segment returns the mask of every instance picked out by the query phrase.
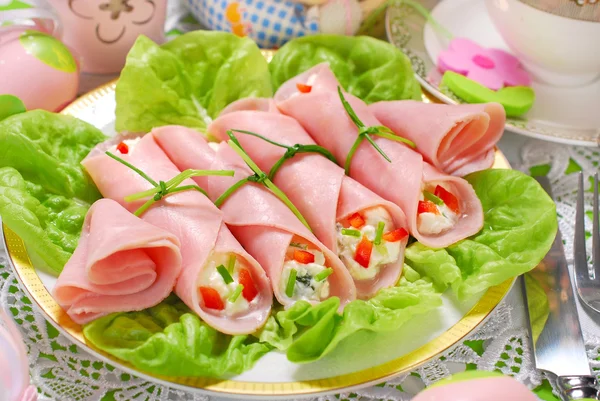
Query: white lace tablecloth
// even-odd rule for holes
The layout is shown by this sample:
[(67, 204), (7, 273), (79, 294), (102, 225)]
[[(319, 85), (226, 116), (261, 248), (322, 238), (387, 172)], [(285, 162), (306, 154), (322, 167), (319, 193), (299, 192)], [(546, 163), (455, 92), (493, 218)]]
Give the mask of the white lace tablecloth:
[[(41, 400), (177, 400), (226, 401), (226, 398), (191, 394), (147, 382), (125, 373), (96, 359), (72, 344), (47, 322), (26, 297), (7, 264), (5, 251), (0, 248), (0, 306), (10, 310), (20, 327), (29, 351), (32, 383), (38, 387)], [(534, 369), (528, 341), (520, 282), (513, 289), (485, 325), (470, 336), (467, 345), (462, 344), (414, 371), (377, 386), (365, 388), (352, 393), (321, 397), (318, 401), (410, 400), (414, 394), (426, 386), (455, 372), (475, 367), (482, 370), (500, 370), (533, 388), (540, 386), (544, 377)], [(581, 169), (587, 177), (594, 174), (600, 161), (600, 150), (558, 145), (507, 133), (499, 144), (514, 168), (528, 172), (532, 166), (547, 166), (540, 168), (549, 172), (558, 206), (560, 226), (565, 242), (567, 257), (571, 258), (577, 174), (565, 174)], [(580, 307), (580, 314), (591, 364), (595, 369), (600, 368), (598, 360), (600, 349), (600, 327), (593, 319), (600, 320)], [(586, 202), (591, 208), (591, 194), (587, 193)]]

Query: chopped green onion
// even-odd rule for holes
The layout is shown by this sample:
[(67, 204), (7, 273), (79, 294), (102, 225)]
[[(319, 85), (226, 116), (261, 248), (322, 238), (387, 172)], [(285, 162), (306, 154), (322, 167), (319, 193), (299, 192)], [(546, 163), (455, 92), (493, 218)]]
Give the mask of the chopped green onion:
[(225, 283), (228, 284), (232, 283), (234, 281), (232, 277), (225, 267), (225, 266), (221, 264), (216, 268), (219, 273), (222, 277)]
[(228, 263), (227, 270), (230, 273), (228, 274), (233, 274), (234, 269), (236, 260), (236, 256), (232, 254), (233, 255), (230, 255)]
[(290, 245), (292, 247), (294, 247), (302, 249), (307, 249), (307, 246), (308, 245), (295, 242), (291, 242)]
[(229, 297), (228, 300), (233, 303), (235, 303), (243, 291), (244, 287), (242, 284), (239, 284), (234, 291)]
[(424, 198), (425, 198), (430, 201), (437, 205), (442, 205), (444, 204), (443, 200), (438, 197), (432, 193), (428, 191), (423, 191)]
[(380, 245), (383, 233), (385, 227), (385, 223), (381, 221), (378, 224), (375, 238), (373, 242), (376, 245)]
[(333, 269), (331, 268), (327, 268), (314, 276), (315, 281), (320, 282), (324, 280), (333, 273)]
[(295, 285), (297, 273), (296, 269), (291, 269), (285, 291), (286, 295), (290, 298), (293, 296), (294, 292)]
[(342, 229), (341, 231), (342, 235), (358, 237), (361, 237), (361, 233), (359, 230), (349, 229)]

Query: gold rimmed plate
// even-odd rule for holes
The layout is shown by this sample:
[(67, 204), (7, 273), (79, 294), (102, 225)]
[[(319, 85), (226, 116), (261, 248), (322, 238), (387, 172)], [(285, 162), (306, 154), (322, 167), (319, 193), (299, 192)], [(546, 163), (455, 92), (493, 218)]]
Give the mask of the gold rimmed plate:
[[(130, 373), (158, 383), (188, 391), (203, 392), (236, 397), (264, 399), (271, 398), (294, 398), (346, 391), (382, 382), (394, 376), (411, 370), (453, 347), (484, 322), (510, 290), (514, 280), (509, 280), (502, 284), (491, 288), (478, 298), (465, 302), (458, 302), (449, 292), (443, 296), (443, 306), (427, 314), (416, 317), (396, 332), (375, 335), (367, 332), (358, 333), (351, 340), (343, 342), (334, 352), (317, 362), (301, 365), (288, 362), (284, 354), (274, 351), (261, 358), (252, 369), (238, 376), (223, 379), (170, 377), (149, 375), (95, 348), (85, 340), (81, 326), (73, 322), (50, 295), (56, 279), (35, 266), (23, 242), (13, 231), (3, 226), (4, 240), (10, 262), (22, 287), (32, 301), (37, 304), (47, 319), (75, 344), (99, 358)], [(109, 135), (114, 134), (115, 82), (111, 82), (81, 97), (62, 112), (92, 123)], [(501, 152), (497, 150), (494, 168), (511, 168)]]

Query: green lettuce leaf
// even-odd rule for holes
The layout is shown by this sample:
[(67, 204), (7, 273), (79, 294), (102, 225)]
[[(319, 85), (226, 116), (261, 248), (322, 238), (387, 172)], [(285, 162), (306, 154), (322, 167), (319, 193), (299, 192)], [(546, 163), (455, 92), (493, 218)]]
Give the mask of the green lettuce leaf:
[(535, 271), (524, 275), (527, 294), (527, 304), (531, 325), (532, 339), (534, 344), (536, 343), (547, 322), (550, 312), (549, 302), (546, 293), (540, 284), (534, 276)]
[(314, 35), (292, 40), (283, 46), (275, 55), (269, 66), (275, 90), (289, 79), (301, 73), (322, 62), (328, 62), (332, 70), (345, 90), (369, 103), (386, 100), (422, 99), (420, 86), (414, 75), (410, 61), (402, 52), (390, 43), (366, 36), (355, 37), (334, 35)]
[(409, 263), (411, 268), (418, 272), (421, 276), (428, 277), (432, 280), (438, 291), (443, 292), (450, 285), (461, 279), (461, 272), (457, 265), (455, 260), (448, 253), (445, 249), (431, 249), (417, 242), (415, 242), (406, 248), (405, 253), (405, 260)]
[(98, 319), (84, 326), (84, 335), (94, 346), (132, 364), (138, 369), (158, 375), (195, 377), (202, 376), (219, 377), (241, 373), (250, 368), (261, 357), (272, 349), (269, 345), (257, 342), (248, 336), (231, 336), (220, 333), (203, 322), (176, 296), (172, 295), (158, 305), (140, 312), (116, 313)]
[(91, 203), (100, 198), (100, 194), (80, 163), (94, 145), (106, 139), (100, 131), (87, 123), (70, 117), (38, 110), (11, 116), (0, 122), (0, 216), (5, 224), (23, 239), (29, 251), (43, 260), (51, 272), (58, 275), (76, 247), (85, 215)]
[(155, 127), (167, 125), (182, 125), (203, 131), (212, 118), (216, 117), (223, 108), (233, 101), (247, 97), (269, 97), (273, 95), (267, 62), (254, 42), (247, 38), (241, 38), (226, 32), (196, 31), (181, 36), (163, 45), (159, 46), (146, 37), (140, 36), (129, 53), (116, 88), (116, 131), (148, 132)]
[(551, 247), (558, 229), (555, 203), (539, 184), (532, 178), (516, 170), (493, 169), (473, 173), (466, 177), (475, 190), (482, 204), (484, 212), (484, 228), (476, 235), (449, 247), (448, 252), (456, 261), (462, 272), (462, 279), (455, 289), (460, 299), (468, 298), (510, 278), (518, 276), (531, 270), (540, 263)]
[(276, 313), (258, 335), (260, 340), (267, 342), (275, 347), (283, 350), (287, 349), (287, 357), (291, 362), (304, 363), (320, 359), (335, 349), (340, 342), (363, 330), (374, 332), (390, 332), (398, 329), (414, 316), (425, 313), (442, 305), (441, 296), (429, 281), (419, 279), (411, 283), (403, 277), (397, 286), (382, 290), (369, 301), (357, 300), (350, 303), (344, 308), (343, 316), (338, 313), (339, 299), (334, 297), (314, 306), (304, 301), (297, 302), (287, 310)]

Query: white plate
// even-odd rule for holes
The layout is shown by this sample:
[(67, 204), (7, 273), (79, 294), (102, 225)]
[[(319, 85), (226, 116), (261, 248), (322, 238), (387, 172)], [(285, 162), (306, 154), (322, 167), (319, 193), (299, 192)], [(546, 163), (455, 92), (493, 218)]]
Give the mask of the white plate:
[[(507, 119), (506, 129), (516, 133), (540, 139), (573, 145), (592, 146), (600, 146), (600, 80), (592, 84), (578, 88), (557, 88), (537, 82), (532, 84), (536, 94), (536, 100), (531, 110), (524, 117)], [(440, 35), (410, 5), (391, 5), (386, 12), (386, 30), (389, 41), (406, 53), (410, 59), (417, 78), (424, 88), (441, 101), (452, 104), (460, 101), (455, 97), (450, 97), (438, 90), (437, 84), (442, 78), (436, 67), (436, 62), (439, 52), (447, 47), (448, 40)], [(510, 50), (495, 28), (488, 14), (484, 0), (424, 0), (420, 2), (429, 10), (437, 22), (448, 30), (456, 37), (469, 38), (484, 47), (491, 47)]]
[[(180, 378), (153, 376), (145, 374), (86, 343), (80, 326), (74, 323), (52, 298), (51, 291), (56, 282), (55, 278), (34, 267), (38, 260), (29, 255), (21, 239), (3, 225), (4, 238), (9, 259), (23, 288), (33, 302), (38, 304), (48, 320), (77, 345), (100, 358), (124, 370), (146, 379), (189, 391), (203, 392), (245, 398), (294, 398), (346, 391), (378, 383), (398, 374), (407, 372), (457, 344), (487, 318), (509, 291), (515, 280), (510, 280), (467, 302), (459, 302), (449, 291), (443, 295), (443, 306), (427, 314), (416, 317), (398, 331), (385, 334), (359, 333), (350, 340), (342, 342), (334, 352), (317, 362), (300, 365), (289, 362), (283, 353), (271, 352), (259, 360), (251, 370), (225, 380), (205, 378)], [(109, 135), (114, 135), (115, 84), (111, 83), (84, 96), (65, 109), (62, 113), (73, 115), (94, 125)], [(501, 153), (497, 151), (496, 158), (497, 166), (507, 168), (508, 164)]]

